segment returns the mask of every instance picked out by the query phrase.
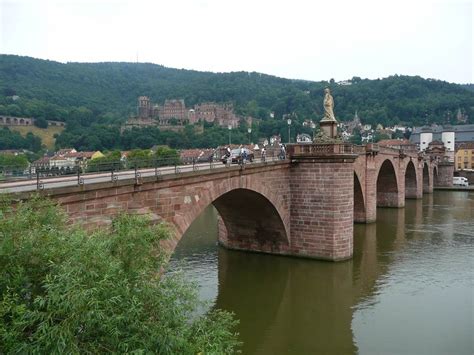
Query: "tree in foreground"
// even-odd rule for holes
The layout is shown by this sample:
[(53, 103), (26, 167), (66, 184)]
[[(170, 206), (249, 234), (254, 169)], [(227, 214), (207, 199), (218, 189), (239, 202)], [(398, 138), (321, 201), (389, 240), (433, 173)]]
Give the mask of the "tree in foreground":
[(164, 225), (149, 226), (145, 218), (123, 214), (115, 219), (109, 231), (98, 231), (89, 235), (79, 228), (67, 226), (65, 215), (50, 200), (34, 199), (18, 205), (12, 210), (7, 200), (0, 204), (0, 353), (102, 353), (221, 354), (234, 352), (238, 345), (236, 333), (231, 330), (237, 325), (231, 314), (217, 310), (198, 317), (196, 310), (199, 304), (194, 286), (178, 275), (161, 275), (167, 259), (159, 243), (170, 235)]

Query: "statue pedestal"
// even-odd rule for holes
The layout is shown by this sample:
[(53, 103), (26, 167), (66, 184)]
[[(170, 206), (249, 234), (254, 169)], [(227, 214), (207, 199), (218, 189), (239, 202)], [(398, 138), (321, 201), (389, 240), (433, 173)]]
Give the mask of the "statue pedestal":
[(326, 120), (322, 119), (319, 123), (321, 131), (323, 131), (328, 137), (332, 138), (336, 138), (337, 136), (337, 121), (333, 120)]

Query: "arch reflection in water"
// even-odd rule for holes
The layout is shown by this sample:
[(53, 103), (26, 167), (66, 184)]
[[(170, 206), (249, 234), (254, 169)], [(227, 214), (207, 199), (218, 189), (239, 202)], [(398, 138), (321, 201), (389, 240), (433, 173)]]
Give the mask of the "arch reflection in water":
[(212, 207), (206, 210), (189, 230), (176, 249), (173, 260), (183, 258), (191, 261), (185, 270), (202, 285), (201, 297), (214, 301), (214, 306), (233, 311), (240, 320), (239, 331), (244, 354), (360, 353), (472, 353), (472, 314), (470, 293), (472, 276), (467, 266), (473, 263), (474, 237), (472, 229), (473, 193), (437, 193), (424, 196), (424, 200), (408, 200), (405, 209), (378, 209), (378, 223), (354, 226), (354, 259), (340, 263), (332, 263), (233, 251), (217, 247), (217, 213)]

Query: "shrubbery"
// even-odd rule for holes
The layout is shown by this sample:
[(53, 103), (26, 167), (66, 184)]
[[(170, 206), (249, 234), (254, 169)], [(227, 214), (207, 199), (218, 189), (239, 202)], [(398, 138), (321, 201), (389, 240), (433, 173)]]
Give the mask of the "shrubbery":
[(195, 287), (174, 274), (161, 276), (167, 258), (159, 243), (170, 235), (165, 225), (149, 226), (146, 218), (124, 214), (115, 219), (109, 231), (98, 230), (92, 234), (86, 234), (81, 228), (67, 226), (65, 215), (50, 200), (34, 199), (29, 202), (18, 204), (13, 212), (9, 201), (4, 201), (0, 208), (0, 353), (158, 353), (165, 354), (232, 353), (238, 344), (232, 329), (235, 325), (232, 315), (223, 311), (213, 311), (206, 315), (196, 316), (197, 298)]

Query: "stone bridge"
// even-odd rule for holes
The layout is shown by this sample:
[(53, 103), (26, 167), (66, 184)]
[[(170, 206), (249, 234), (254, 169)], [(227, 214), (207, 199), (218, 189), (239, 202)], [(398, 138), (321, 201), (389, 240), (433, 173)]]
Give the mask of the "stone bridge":
[[(171, 253), (184, 233), (200, 213), (212, 203), (220, 214), (219, 242), (227, 248), (331, 260), (335, 261), (351, 258), (353, 251), (353, 222), (366, 223), (376, 221), (376, 207), (403, 207), (405, 198), (421, 198), (423, 193), (432, 193), (434, 184), (448, 184), (453, 174), (452, 165), (441, 166), (436, 160), (428, 160), (414, 152), (408, 152), (371, 145), (360, 147), (347, 144), (301, 144), (288, 146), (289, 160), (257, 163), (223, 169), (213, 169), (168, 175), (144, 177), (139, 181), (133, 179), (43, 190), (42, 193), (58, 201), (66, 211), (72, 223), (80, 223), (90, 230), (111, 224), (112, 217), (123, 211), (149, 215), (154, 222), (165, 220), (173, 229), (173, 236), (165, 245)], [(18, 193), (16, 197), (20, 199), (28, 199), (30, 194)]]

